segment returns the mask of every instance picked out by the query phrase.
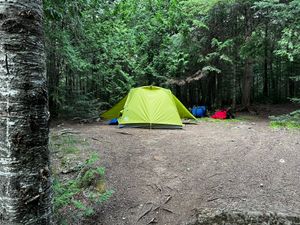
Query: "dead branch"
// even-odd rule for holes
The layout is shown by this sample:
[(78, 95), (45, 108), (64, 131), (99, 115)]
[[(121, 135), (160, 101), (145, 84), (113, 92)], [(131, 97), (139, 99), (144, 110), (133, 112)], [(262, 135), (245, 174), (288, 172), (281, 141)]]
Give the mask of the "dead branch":
[[(139, 217), (137, 221), (138, 222), (139, 221), (145, 216), (152, 211), (153, 205), (154, 204), (150, 203), (151, 204), (149, 208), (144, 211)], [(143, 208), (145, 208), (144, 206)]]
[(122, 132), (119, 131), (115, 132), (123, 135), (134, 135), (127, 132)]
[(58, 135), (58, 136), (62, 135), (71, 134), (78, 134), (81, 132), (70, 130), (72, 129), (63, 129), (65, 130), (61, 130)]
[(147, 223), (150, 224), (158, 223), (157, 218), (153, 218)]
[(171, 79), (166, 82), (168, 84), (174, 84), (179, 86), (183, 86), (187, 84), (192, 83), (192, 82), (200, 80), (206, 77), (208, 75), (201, 70), (198, 70), (197, 72), (192, 75), (187, 77), (188, 78), (180, 79)]
[(162, 208), (160, 209), (169, 213), (175, 214), (173, 211), (167, 208)]
[(208, 199), (207, 202), (210, 202), (218, 200), (220, 198), (210, 198), (212, 199)]
[(169, 195), (165, 201), (164, 204), (166, 204), (171, 200), (173, 196)]

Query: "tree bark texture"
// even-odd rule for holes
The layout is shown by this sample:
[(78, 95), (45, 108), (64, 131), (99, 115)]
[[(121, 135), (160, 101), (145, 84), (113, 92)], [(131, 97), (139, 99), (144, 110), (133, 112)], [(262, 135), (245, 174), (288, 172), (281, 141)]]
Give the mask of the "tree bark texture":
[[(249, 109), (251, 102), (251, 94), (253, 75), (253, 62), (250, 55), (245, 60), (244, 72), (242, 80), (242, 105), (244, 109), (249, 110)], [(246, 43), (250, 40), (252, 32), (252, 24), (253, 12), (252, 12), (250, 7), (246, 7), (244, 12), (245, 18), (245, 41)]]
[(251, 91), (253, 75), (253, 66), (252, 61), (251, 59), (247, 59), (245, 63), (244, 73), (243, 78), (242, 88), (243, 92), (242, 97), (242, 104), (245, 109), (249, 109), (251, 102)]
[(0, 224), (14, 225), (18, 224), (31, 225), (46, 225), (51, 224), (51, 184), (49, 166), (48, 131), (48, 96), (47, 92), (45, 60), (42, 25), (43, 21), (42, 14), (42, 0), (0, 0), (0, 185)]
[(269, 43), (268, 30), (268, 24), (266, 24), (265, 33), (264, 50), (264, 80), (263, 93), (264, 97), (269, 97), (269, 77), (268, 70), (269, 56), (268, 52), (269, 46), (268, 41)]

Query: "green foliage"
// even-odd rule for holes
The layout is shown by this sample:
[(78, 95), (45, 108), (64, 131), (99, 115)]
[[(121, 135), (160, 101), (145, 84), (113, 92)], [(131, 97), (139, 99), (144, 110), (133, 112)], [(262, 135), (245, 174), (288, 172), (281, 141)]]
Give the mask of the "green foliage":
[(77, 161), (74, 157), (80, 155), (80, 151), (84, 151), (89, 147), (89, 143), (84, 139), (80, 138), (79, 136), (71, 135), (66, 130), (66, 133), (51, 135), (50, 147), (53, 153), (56, 153), (61, 162), (57, 169), (58, 170), (62, 170), (62, 172), (57, 171), (53, 171), (53, 175), (54, 179), (53, 184), (54, 199), (53, 200), (56, 223), (58, 224), (67, 225), (76, 224), (84, 219), (94, 215), (98, 206), (109, 199), (113, 193), (113, 191), (106, 188), (104, 176), (105, 174), (105, 168), (97, 165), (99, 164), (99, 155), (96, 153), (91, 154), (83, 163)]
[[(119, 1), (87, 0), (44, 0), (45, 22), (48, 77), (49, 81), (50, 103), (52, 114), (66, 115), (68, 117), (93, 117), (98, 115), (100, 111), (109, 107), (122, 98), (132, 87), (144, 85), (158, 85), (179, 89), (174, 85), (169, 85), (171, 80), (183, 80), (189, 78), (202, 71), (206, 78), (201, 80), (201, 90), (201, 99), (208, 104), (216, 105), (220, 100), (230, 100), (234, 95), (238, 103), (243, 93), (242, 87), (243, 69), (246, 59), (251, 59), (253, 63), (255, 81), (253, 82), (254, 98), (259, 98), (264, 95), (262, 82), (267, 71), (269, 85), (274, 99), (285, 100), (289, 97), (297, 97), (298, 91), (293, 94), (286, 94), (279, 85), (284, 83), (287, 90), (290, 77), (299, 76), (298, 64), (300, 56), (300, 17), (300, 0), (289, 1), (269, 0), (258, 1), (254, 0), (126, 0)], [(186, 99), (189, 95), (187, 87), (180, 87), (183, 96), (177, 96)], [(291, 75), (291, 67), (297, 67)]]
[(85, 187), (89, 187), (94, 182), (96, 177), (101, 176), (103, 176), (105, 172), (104, 168), (100, 167), (96, 168), (91, 168), (84, 172), (82, 176), (79, 181), (78, 185), (83, 188)]
[(300, 105), (300, 98), (290, 98), (291, 101), (295, 103), (299, 103)]
[(89, 118), (97, 116), (103, 105), (103, 103), (97, 99), (93, 99), (93, 97), (89, 94), (87, 95), (77, 95), (77, 97), (68, 101), (68, 104), (64, 99), (64, 103), (60, 106), (59, 112), (62, 116), (63, 117), (69, 117), (67, 118), (74, 117)]
[(282, 127), (290, 129), (300, 129), (300, 125), (299, 123), (294, 121), (289, 121), (290, 120), (286, 121), (271, 121), (271, 127), (276, 128), (282, 128)]
[(276, 128), (277, 127), (293, 128), (300, 129), (300, 109), (289, 114), (275, 117), (275, 116), (270, 117), (271, 122), (271, 126)]
[(279, 55), (283, 57), (287, 57), (290, 61), (294, 61), (295, 60), (294, 57), (300, 55), (300, 25), (299, 25), (296, 30), (289, 28), (285, 28), (282, 32), (282, 37), (280, 41), (278, 42), (279, 46), (279, 49), (275, 52)]
[(53, 183), (54, 199), (54, 204), (55, 214), (59, 223), (62, 223), (62, 220), (67, 218), (60, 216), (67, 211), (72, 214), (72, 216), (68, 215), (68, 224), (72, 224), (77, 221), (83, 217), (88, 217), (94, 215), (95, 211), (95, 207), (99, 204), (103, 202), (108, 200), (113, 193), (113, 190), (106, 190), (105, 187), (104, 177), (105, 171), (103, 167), (96, 166), (96, 162), (98, 162), (99, 158), (96, 159), (94, 155), (93, 158), (88, 159), (83, 165), (81, 170), (78, 175), (74, 179), (70, 179), (66, 182), (61, 180), (56, 176)]
[(65, 154), (71, 154), (78, 153), (80, 150), (78, 146), (79, 143), (81, 146), (86, 145), (88, 145), (87, 141), (83, 140), (81, 140), (77, 137), (73, 135), (64, 134), (64, 135), (57, 136), (53, 136), (50, 143), (50, 144), (54, 146), (52, 147), (59, 151), (64, 153)]

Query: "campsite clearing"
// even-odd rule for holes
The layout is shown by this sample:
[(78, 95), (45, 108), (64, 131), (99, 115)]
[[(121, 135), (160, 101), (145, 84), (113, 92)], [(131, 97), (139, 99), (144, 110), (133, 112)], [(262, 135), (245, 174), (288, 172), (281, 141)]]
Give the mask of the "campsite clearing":
[[(260, 211), (267, 211), (296, 215), (300, 213), (300, 134), (298, 130), (275, 129), (271, 128), (266, 119), (248, 116), (248, 121), (221, 122), (216, 123), (205, 120), (196, 125), (188, 125), (182, 130), (119, 129), (114, 126), (101, 125), (98, 123), (86, 125), (74, 124), (64, 124), (63, 128), (70, 128), (89, 141), (94, 150), (84, 150), (89, 151), (98, 150), (101, 156), (101, 163), (106, 169), (106, 181), (109, 188), (116, 191), (109, 201), (100, 206), (99, 213), (91, 220), (91, 224), (104, 225), (143, 225), (147, 224), (170, 225), (182, 224), (203, 209), (234, 210), (239, 210), (251, 212)], [(55, 127), (54, 131), (62, 129)]]

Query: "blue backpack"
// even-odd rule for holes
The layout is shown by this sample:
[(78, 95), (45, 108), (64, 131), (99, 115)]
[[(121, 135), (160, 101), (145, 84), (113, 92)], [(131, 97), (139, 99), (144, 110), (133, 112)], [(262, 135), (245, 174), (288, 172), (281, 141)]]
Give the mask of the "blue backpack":
[(118, 125), (118, 120), (119, 119), (115, 118), (111, 120), (110, 120), (108, 124), (111, 125)]
[(204, 106), (194, 106), (192, 109), (192, 114), (196, 117), (204, 117), (206, 114), (206, 107)]

